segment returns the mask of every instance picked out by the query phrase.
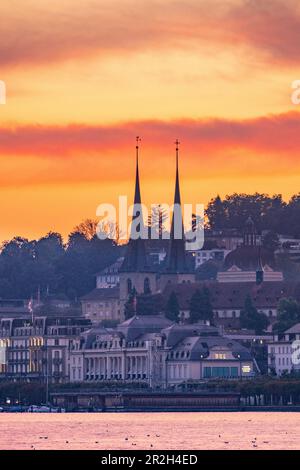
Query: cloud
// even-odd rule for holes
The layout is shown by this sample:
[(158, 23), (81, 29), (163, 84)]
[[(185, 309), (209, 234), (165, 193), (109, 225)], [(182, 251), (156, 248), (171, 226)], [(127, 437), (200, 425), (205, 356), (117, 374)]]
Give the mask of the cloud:
[(107, 126), (72, 125), (62, 127), (58, 126), (38, 126), (30, 125), (11, 128), (0, 128), (0, 158), (2, 170), (0, 177), (1, 183), (7, 185), (32, 183), (39, 184), (58, 181), (96, 181), (100, 176), (104, 181), (126, 179), (131, 173), (131, 168), (134, 158), (135, 136), (142, 135), (142, 155), (149, 170), (149, 177), (154, 176), (161, 177), (163, 168), (169, 163), (174, 151), (173, 141), (178, 137), (182, 143), (183, 161), (189, 177), (194, 178), (197, 172), (205, 171), (208, 175), (245, 174), (291, 173), (300, 170), (300, 112), (294, 112), (278, 115), (273, 115), (245, 120), (227, 120), (223, 119), (162, 121), (146, 121), (123, 123)]
[(149, 120), (107, 125), (99, 125), (71, 124), (66, 126), (44, 125), (23, 125), (15, 127), (0, 127), (0, 155), (38, 155), (42, 157), (58, 158), (86, 154), (96, 154), (100, 151), (110, 152), (129, 147), (133, 145), (136, 134), (142, 135), (144, 141), (148, 142), (152, 148), (161, 148), (167, 144), (172, 143), (176, 136), (181, 137), (190, 148), (201, 151), (211, 149), (220, 150), (237, 148), (270, 153), (282, 151), (295, 151), (300, 149), (300, 113), (296, 111), (281, 114), (241, 120), (217, 119), (189, 119), (168, 121), (158, 120)]
[(216, 49), (220, 51), (229, 46), (234, 52), (238, 52), (242, 46), (258, 51), (269, 61), (279, 64), (297, 64), (299, 60), (300, 36), (300, 14), (296, 0), (225, 0), (184, 0), (186, 1), (154, 0), (140, 2), (133, 0), (110, 0), (109, 2), (96, 0), (69, 0), (48, 2), (39, 0), (28, 0), (26, 8), (20, 8), (18, 0), (4, 0), (0, 7), (0, 17), (4, 18), (1, 27), (1, 37), (6, 39), (0, 42), (0, 64), (4, 66), (27, 63), (40, 64), (95, 55), (103, 56), (165, 49), (192, 48), (196, 50), (206, 47), (213, 55)]

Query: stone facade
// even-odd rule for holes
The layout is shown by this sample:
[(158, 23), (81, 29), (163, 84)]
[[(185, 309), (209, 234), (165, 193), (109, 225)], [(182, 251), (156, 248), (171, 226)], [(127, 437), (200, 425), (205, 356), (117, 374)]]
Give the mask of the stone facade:
[(120, 298), (120, 291), (119, 287), (114, 287), (110, 288), (97, 288), (81, 298), (82, 312), (84, 317), (88, 319), (94, 323), (100, 323), (103, 321), (112, 321), (119, 322), (123, 319), (121, 315)]
[(274, 339), (268, 345), (268, 368), (270, 373), (274, 373), (279, 376), (285, 373), (290, 373), (293, 371), (299, 373), (300, 371), (300, 354), (296, 352), (300, 350), (300, 322), (287, 330), (281, 335), (274, 335)]
[(81, 318), (66, 318), (36, 317), (32, 320), (26, 319), (11, 319), (7, 318), (0, 321), (0, 356), (1, 360), (0, 375), (0, 379), (19, 381), (34, 381), (60, 383), (69, 382), (69, 361), (72, 342), (77, 339), (84, 330), (88, 329), (91, 325), (89, 321)]
[(147, 316), (143, 317), (134, 317), (124, 322), (113, 330), (94, 328), (83, 334), (81, 339), (74, 343), (70, 359), (70, 381), (98, 382), (109, 381), (145, 381), (152, 387), (168, 387), (189, 380), (197, 380), (215, 378), (227, 378), (252, 377), (255, 373), (256, 367), (248, 350), (235, 341), (221, 336), (218, 329), (204, 324), (184, 325), (173, 324), (161, 316)]

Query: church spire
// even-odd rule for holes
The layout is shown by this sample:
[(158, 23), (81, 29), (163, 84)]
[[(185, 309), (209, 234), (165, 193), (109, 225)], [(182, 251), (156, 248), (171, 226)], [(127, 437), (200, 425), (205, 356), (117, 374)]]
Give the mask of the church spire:
[(135, 187), (134, 204), (141, 204), (140, 182), (139, 177), (139, 143), (141, 140), (139, 136), (137, 136), (136, 139), (136, 170)]
[(175, 143), (176, 147), (176, 172), (175, 183), (174, 204), (174, 208), (171, 226), (170, 241), (169, 251), (167, 260), (166, 271), (170, 273), (185, 273), (189, 271), (187, 264), (185, 246), (185, 240), (183, 222), (181, 202), (179, 172), (179, 145), (180, 143), (177, 139)]
[(180, 189), (179, 180), (179, 147), (180, 143), (177, 138), (176, 142), (175, 140), (176, 150), (176, 174), (175, 189), (174, 204), (178, 204), (181, 205)]
[(137, 238), (133, 236), (133, 223), (131, 229), (131, 233), (127, 248), (126, 254), (122, 265), (120, 271), (125, 272), (141, 272), (146, 271), (150, 268), (147, 267), (147, 259), (146, 252), (145, 241), (142, 237), (143, 232), (144, 228), (144, 224), (141, 215), (142, 215), (141, 198), (140, 184), (139, 173), (139, 143), (141, 140), (138, 135), (136, 138), (136, 168), (135, 181), (134, 204), (134, 210), (132, 219), (132, 223), (135, 219), (139, 219), (139, 222), (136, 227), (137, 231), (141, 236)]
[(256, 284), (258, 285), (262, 284), (262, 283), (264, 279), (264, 270), (262, 262), (261, 251), (261, 244), (259, 244), (258, 249), (258, 263), (256, 271)]

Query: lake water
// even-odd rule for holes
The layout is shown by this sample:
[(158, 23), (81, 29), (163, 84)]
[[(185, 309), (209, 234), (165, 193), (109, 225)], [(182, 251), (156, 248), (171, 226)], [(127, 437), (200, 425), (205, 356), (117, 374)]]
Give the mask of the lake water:
[(141, 413), (45, 414), (0, 414), (0, 450), (23, 449), (27, 450), (40, 449), (106, 449), (121, 450), (190, 449), (300, 449), (300, 413), (258, 413), (245, 412), (229, 413), (216, 412), (212, 413), (166, 413)]

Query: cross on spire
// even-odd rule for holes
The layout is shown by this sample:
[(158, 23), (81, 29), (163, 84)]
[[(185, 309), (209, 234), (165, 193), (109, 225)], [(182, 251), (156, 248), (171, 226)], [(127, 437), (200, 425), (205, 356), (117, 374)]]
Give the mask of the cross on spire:
[(136, 136), (136, 163), (138, 167), (139, 155), (139, 142), (141, 142), (141, 138), (138, 136)]
[(176, 148), (176, 173), (178, 173), (178, 168), (179, 152), (179, 147), (180, 143), (178, 139), (177, 138), (175, 142)]
[[(130, 235), (130, 239), (128, 245), (127, 251), (122, 265), (120, 269), (122, 273), (123, 272), (149, 272), (149, 269), (147, 265), (145, 246), (144, 240), (140, 237), (136, 239)], [(139, 217), (141, 214), (140, 232), (142, 235), (144, 226), (142, 217), (141, 194), (140, 188), (139, 169), (139, 143), (141, 140), (139, 136), (136, 136), (136, 173), (135, 182), (134, 205), (134, 213), (132, 217), (132, 221)]]
[[(185, 242), (183, 222), (180, 193), (179, 170), (178, 159), (179, 161), (179, 147), (180, 143), (177, 138), (175, 142), (176, 148), (176, 173), (175, 182), (174, 205), (173, 218), (172, 216), (170, 239), (169, 249), (166, 266), (166, 272), (175, 274), (188, 272), (189, 268), (187, 264), (185, 250)], [(179, 230), (181, 225), (181, 230)]]

